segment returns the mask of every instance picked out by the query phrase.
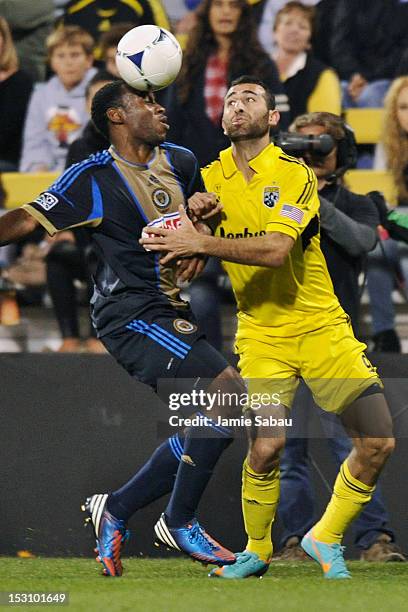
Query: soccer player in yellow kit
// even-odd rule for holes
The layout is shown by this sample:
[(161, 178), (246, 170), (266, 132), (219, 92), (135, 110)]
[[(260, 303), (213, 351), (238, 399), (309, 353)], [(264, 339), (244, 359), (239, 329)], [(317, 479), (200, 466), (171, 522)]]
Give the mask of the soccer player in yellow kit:
[[(150, 236), (141, 240), (145, 247), (162, 252), (161, 263), (196, 255), (220, 257), (232, 283), (238, 307), (238, 325), (236, 345), (241, 373), (248, 381), (250, 391), (279, 393), (281, 406), (263, 408), (261, 415), (283, 415), (284, 409), (290, 407), (299, 379), (303, 378), (311, 390), (318, 405), (339, 415), (353, 441), (353, 449), (341, 467), (331, 499), (321, 519), (302, 540), (303, 549), (321, 565), (326, 578), (350, 578), (344, 561), (341, 543), (345, 530), (371, 498), (379, 473), (394, 447), (391, 418), (378, 374), (364, 354), (365, 346), (354, 337), (348, 318), (337, 300), (320, 246), (319, 229), (319, 204), (314, 173), (302, 162), (285, 154), (280, 148), (270, 143), (269, 130), (280, 121), (273, 99), (261, 81), (245, 76), (234, 81), (226, 94), (223, 118), (223, 126), (233, 145), (202, 171), (206, 188), (218, 195), (223, 206), (222, 218), (213, 237), (200, 235), (182, 210), (182, 226), (175, 231), (158, 228), (145, 228)], [(245, 551), (238, 553), (236, 564), (215, 569), (211, 574), (224, 578), (242, 578), (267, 572), (272, 552), (271, 531), (279, 496), (279, 454), (284, 445), (284, 433), (262, 425), (258, 428), (243, 466), (242, 495), (243, 512), (248, 541)]]

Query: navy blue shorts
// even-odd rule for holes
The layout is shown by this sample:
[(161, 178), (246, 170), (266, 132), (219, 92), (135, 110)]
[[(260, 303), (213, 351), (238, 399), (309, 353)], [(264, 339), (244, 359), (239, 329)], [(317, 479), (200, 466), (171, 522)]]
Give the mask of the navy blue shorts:
[(159, 379), (195, 379), (212, 380), (230, 365), (223, 356), (206, 341), (203, 334), (198, 328), (195, 322), (181, 316), (167, 312), (162, 314), (155, 313), (149, 317), (144, 315), (143, 319), (136, 319), (122, 327), (102, 337), (102, 341), (109, 352), (127, 371), (130, 375), (139, 381), (149, 385), (156, 391)]

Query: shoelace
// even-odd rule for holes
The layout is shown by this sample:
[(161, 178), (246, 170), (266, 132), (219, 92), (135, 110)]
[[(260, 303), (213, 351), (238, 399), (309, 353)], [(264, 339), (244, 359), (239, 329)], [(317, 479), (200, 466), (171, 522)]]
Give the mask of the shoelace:
[(333, 548), (333, 553), (334, 553), (332, 561), (332, 567), (337, 566), (336, 569), (341, 571), (346, 574), (349, 575), (349, 571), (348, 571), (344, 561), (343, 555), (345, 548), (345, 546), (340, 546), (340, 545), (335, 548)]
[(212, 542), (205, 532), (198, 523), (195, 523), (189, 531), (189, 536), (188, 536), (190, 543), (194, 544), (198, 542), (203, 543), (213, 551), (216, 547)]

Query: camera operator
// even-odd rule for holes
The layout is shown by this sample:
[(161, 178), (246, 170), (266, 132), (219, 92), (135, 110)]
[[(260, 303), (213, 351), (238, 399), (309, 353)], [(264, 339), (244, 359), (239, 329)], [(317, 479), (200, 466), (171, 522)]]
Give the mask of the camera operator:
[(358, 283), (359, 275), (363, 267), (366, 254), (374, 248), (377, 240), (376, 229), (380, 222), (376, 205), (369, 197), (350, 192), (342, 183), (342, 178), (345, 171), (355, 165), (356, 157), (356, 144), (352, 130), (346, 126), (339, 116), (325, 112), (317, 112), (297, 116), (290, 129), (295, 139), (290, 134), (281, 136), (281, 146), (289, 153), (303, 158), (314, 171), (317, 177), (320, 201), (321, 247), (325, 257), (336, 294), (342, 306), (351, 319), (355, 333), (358, 334), (360, 291)]
[[(380, 223), (376, 205), (369, 197), (352, 193), (341, 183), (344, 172), (356, 163), (356, 145), (352, 130), (346, 126), (339, 116), (325, 112), (316, 112), (302, 115), (296, 118), (290, 129), (292, 133), (279, 135), (278, 143), (287, 153), (303, 158), (314, 171), (317, 177), (320, 202), (321, 246), (326, 259), (337, 297), (350, 318), (357, 334), (360, 294), (358, 278), (363, 267), (365, 255), (374, 248), (377, 240), (376, 228)], [(311, 395), (304, 386), (292, 409), (292, 426), (281, 461), (281, 495), (278, 512), (285, 529), (281, 540), (282, 550), (273, 558), (277, 560), (307, 560), (305, 554), (299, 546), (301, 539), (314, 524), (314, 493), (310, 481), (307, 430), (314, 404)], [(389, 528), (387, 512), (378, 485), (375, 494), (354, 525), (355, 545), (361, 550), (361, 559), (369, 561), (405, 561), (404, 556), (394, 542), (394, 532)], [(352, 445), (337, 416), (318, 409), (320, 419), (337, 469), (350, 451)]]

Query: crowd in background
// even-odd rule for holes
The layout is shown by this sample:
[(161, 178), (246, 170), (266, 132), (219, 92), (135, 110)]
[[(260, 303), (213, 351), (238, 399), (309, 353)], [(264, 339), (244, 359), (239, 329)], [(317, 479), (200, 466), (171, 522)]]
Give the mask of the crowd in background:
[[(298, 1), (268, 0), (93, 0), (87, 2), (76, 0), (0, 0), (0, 172), (58, 172), (109, 145), (89, 121), (90, 103), (98, 88), (118, 76), (115, 63), (116, 45), (124, 33), (136, 25), (153, 23), (174, 31), (184, 48), (183, 66), (176, 82), (159, 95), (170, 119), (169, 140), (193, 150), (202, 166), (216, 158), (220, 150), (229, 146), (221, 127), (223, 99), (230, 81), (241, 74), (252, 74), (263, 80), (274, 94), (281, 116), (280, 129), (285, 130), (300, 114), (325, 111), (340, 115), (343, 109), (354, 107), (386, 107), (383, 137), (370, 161), (375, 168), (389, 169), (394, 177), (400, 207), (408, 204), (408, 1), (399, 0), (308, 0)], [(40, 279), (52, 300), (62, 339), (61, 351), (102, 350), (91, 329), (81, 340), (78, 316), (77, 280), (85, 285), (86, 300), (91, 290), (89, 245), (85, 234), (66, 232), (51, 240), (41, 234), (33, 238), (44, 269)], [(370, 255), (367, 275), (376, 350), (401, 350), (396, 330), (392, 293), (397, 283), (403, 289), (408, 275), (404, 247), (387, 238)], [(220, 312), (217, 308), (227, 293), (219, 263), (211, 260), (203, 276), (189, 289), (192, 306), (215, 345), (220, 342)], [(0, 254), (3, 277), (12, 283), (16, 268), (33, 253), (23, 245)]]

